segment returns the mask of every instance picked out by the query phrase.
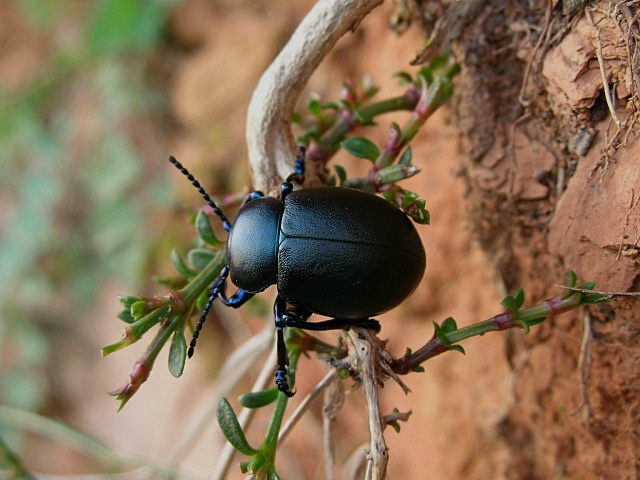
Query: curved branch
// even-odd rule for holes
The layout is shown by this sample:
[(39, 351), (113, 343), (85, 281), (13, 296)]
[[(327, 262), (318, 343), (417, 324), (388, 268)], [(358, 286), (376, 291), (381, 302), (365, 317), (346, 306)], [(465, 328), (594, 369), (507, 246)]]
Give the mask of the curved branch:
[(300, 24), (287, 44), (262, 76), (253, 94), (248, 111), (246, 135), (249, 157), (255, 188), (264, 191), (268, 191), (274, 178), (285, 178), (292, 170), (296, 153), (296, 146), (290, 129), (291, 117), (297, 101), (310, 76), (324, 58), (331, 50), (340, 37), (350, 30), (354, 29), (363, 17), (384, 0), (319, 0)]

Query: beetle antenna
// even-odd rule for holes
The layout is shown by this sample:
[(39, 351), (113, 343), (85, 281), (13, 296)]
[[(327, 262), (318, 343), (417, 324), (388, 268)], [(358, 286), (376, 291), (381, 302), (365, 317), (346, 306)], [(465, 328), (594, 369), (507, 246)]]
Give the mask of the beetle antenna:
[(224, 214), (211, 198), (198, 181), (174, 156), (169, 156), (169, 161), (185, 176), (198, 191), (217, 216), (218, 216), (223, 223), (223, 227), (228, 232), (232, 226)]
[(224, 267), (220, 273), (220, 274), (212, 284), (209, 291), (209, 297), (207, 303), (204, 308), (201, 315), (192, 337), (188, 351), (188, 358), (192, 357), (196, 346), (197, 340), (205, 322), (208, 314), (212, 306), (213, 302), (218, 295), (229, 274), (229, 267)]

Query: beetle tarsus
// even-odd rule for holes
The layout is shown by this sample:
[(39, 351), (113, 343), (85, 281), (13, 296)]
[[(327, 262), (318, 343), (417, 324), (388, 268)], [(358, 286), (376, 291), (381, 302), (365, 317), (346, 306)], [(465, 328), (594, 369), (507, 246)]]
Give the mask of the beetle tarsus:
[(291, 391), (286, 378), (287, 372), (285, 367), (279, 367), (275, 373), (276, 383), (278, 390), (285, 394), (286, 396), (291, 397), (295, 396), (296, 391)]
[(305, 162), (306, 154), (306, 150), (304, 146), (299, 147), (300, 152), (300, 156), (297, 157), (294, 168), (294, 173), (291, 174), (286, 178), (281, 187), (281, 194), (280, 198), (283, 203), (287, 195), (293, 191), (293, 181), (301, 185), (304, 183)]

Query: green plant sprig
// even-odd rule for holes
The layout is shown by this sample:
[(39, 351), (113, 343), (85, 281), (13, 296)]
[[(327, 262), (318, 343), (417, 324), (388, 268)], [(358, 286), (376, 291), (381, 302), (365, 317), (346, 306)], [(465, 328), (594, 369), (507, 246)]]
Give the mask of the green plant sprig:
[[(412, 151), (409, 144), (429, 117), (452, 96), (452, 79), (459, 71), (458, 65), (450, 63), (446, 55), (442, 61), (431, 67), (422, 67), (414, 78), (406, 72), (396, 74), (407, 87), (405, 93), (399, 97), (367, 105), (363, 103), (374, 96), (378, 89), (365, 84), (359, 88), (351, 87), (343, 89), (343, 97), (340, 105), (331, 103), (323, 105), (314, 100), (308, 104), (311, 119), (300, 123), (309, 127), (298, 139), (309, 144), (307, 159), (324, 164), (341, 147), (354, 156), (368, 160), (373, 164), (365, 178), (348, 178), (343, 167), (335, 166), (337, 178), (332, 177), (331, 182), (340, 186), (360, 189), (373, 193), (382, 193), (385, 198), (403, 211), (418, 223), (425, 224), (430, 223), (430, 215), (425, 207), (426, 203), (413, 192), (399, 187), (396, 183), (416, 174), (421, 170), (411, 163)], [(396, 110), (411, 110), (411, 115), (402, 127), (395, 123), (391, 124), (389, 137), (381, 150), (370, 140), (363, 137), (347, 137), (348, 133), (360, 126), (373, 125), (376, 116)]]
[[(310, 115), (303, 119), (301, 114), (294, 114), (294, 122), (306, 129), (298, 137), (298, 142), (308, 145), (307, 160), (325, 165), (337, 151), (349, 133), (359, 127), (375, 125), (374, 119), (381, 115), (396, 111), (413, 111), (416, 118), (414, 122), (407, 124), (414, 127), (405, 131), (406, 136), (412, 138), (432, 111), (420, 104), (421, 98), (434, 111), (451, 97), (451, 80), (459, 71), (459, 66), (450, 62), (449, 54), (444, 54), (429, 65), (419, 69), (415, 77), (403, 71), (394, 74), (407, 89), (402, 95), (370, 104), (366, 104), (379, 90), (366, 78), (357, 85), (344, 84), (339, 103), (328, 102), (324, 104), (314, 98), (306, 105)], [(431, 93), (441, 92), (429, 98), (425, 97), (423, 90), (425, 84), (430, 86)], [(437, 84), (448, 85), (444, 90)]]
[[(192, 315), (200, 311), (208, 295), (209, 287), (219, 274), (226, 262), (226, 251), (214, 235), (208, 218), (200, 211), (194, 221), (201, 243), (217, 248), (217, 252), (199, 247), (191, 250), (188, 255), (190, 266), (176, 251), (172, 252), (171, 259), (177, 271), (188, 280), (183, 287), (164, 296), (146, 297), (122, 296), (120, 301), (124, 308), (117, 317), (128, 323), (123, 338), (119, 341), (103, 348), (101, 353), (105, 356), (135, 343), (148, 331), (157, 324), (161, 326), (144, 353), (135, 363), (128, 378), (122, 386), (109, 393), (120, 401), (119, 409), (123, 408), (144, 382), (148, 379), (158, 354), (171, 339), (169, 354), (169, 370), (173, 376), (178, 377), (182, 375), (187, 354), (187, 344), (184, 331), (187, 326), (191, 329), (189, 320)], [(180, 282), (161, 280), (160, 283), (171, 284)]]
[[(540, 304), (523, 310), (521, 308), (524, 302), (524, 293), (521, 288), (515, 296), (508, 296), (502, 301), (502, 305), (506, 307), (507, 311), (484, 321), (459, 329), (454, 319), (449, 317), (440, 325), (434, 323), (434, 333), (431, 339), (423, 346), (414, 352), (408, 349), (403, 357), (394, 361), (390, 365), (394, 372), (398, 374), (406, 374), (413, 371), (423, 371), (422, 363), (431, 358), (447, 351), (453, 350), (464, 353), (464, 349), (457, 344), (461, 341), (476, 336), (480, 336), (492, 331), (500, 331), (515, 328), (523, 328), (527, 334), (531, 327), (540, 323), (553, 316), (561, 314), (580, 306), (602, 303), (608, 300), (603, 295), (583, 292), (579, 290), (571, 290), (546, 300)], [(588, 283), (579, 288), (590, 291), (596, 283)], [(575, 273), (570, 272), (571, 282), (571, 287), (575, 286), (576, 278)]]
[[(264, 391), (245, 394), (240, 397), (240, 403), (247, 408), (260, 408), (276, 401), (265, 437), (260, 447), (256, 448), (252, 447), (246, 438), (236, 414), (227, 399), (223, 398), (219, 401), (217, 409), (217, 419), (223, 433), (231, 445), (241, 453), (251, 458), (240, 464), (242, 473), (252, 473), (256, 479), (275, 480), (280, 478), (276, 472), (275, 465), (278, 437), (283, 421), (289, 397), (275, 388)], [(289, 370), (291, 378), (291, 386), (295, 386), (295, 373), (303, 346), (308, 340), (298, 334), (299, 329), (289, 329), (287, 337), (287, 348), (289, 356)]]

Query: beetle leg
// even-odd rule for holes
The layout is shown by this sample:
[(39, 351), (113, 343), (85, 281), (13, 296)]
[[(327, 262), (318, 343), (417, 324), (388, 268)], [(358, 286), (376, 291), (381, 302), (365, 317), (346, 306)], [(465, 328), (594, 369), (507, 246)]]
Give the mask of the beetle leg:
[(241, 207), (242, 207), (249, 202), (258, 198), (264, 197), (264, 193), (260, 191), (254, 191), (250, 193), (243, 199), (243, 200), (240, 206)]
[(295, 316), (290, 316), (285, 314), (283, 318), (284, 326), (316, 331), (336, 330), (348, 328), (353, 326), (363, 328), (370, 329), (379, 332), (380, 330), (380, 325), (378, 321), (374, 319), (368, 318), (356, 320), (348, 319), (340, 319), (336, 318), (324, 321), (316, 322), (307, 322)]
[[(251, 298), (255, 295), (255, 293), (251, 293), (241, 289), (239, 289), (230, 297), (226, 297), (226, 283), (223, 283), (220, 287), (217, 296), (223, 304), (228, 307), (234, 308), (238, 308), (243, 305)], [(228, 266), (224, 268), (228, 270)]]
[(277, 352), (278, 366), (275, 372), (276, 384), (279, 390), (290, 397), (294, 395), (295, 392), (291, 392), (287, 382), (287, 378), (289, 359), (284, 338), (284, 318), (286, 307), (286, 300), (279, 295), (278, 294), (274, 306), (274, 311), (276, 331), (277, 341)]
[(234, 308), (239, 308), (255, 294), (239, 289), (231, 298), (227, 298), (225, 293), (226, 281), (229, 274), (229, 267), (225, 266), (221, 271), (219, 276), (215, 279), (210, 288), (210, 292), (208, 300), (203, 310), (197, 325), (194, 331), (190, 344), (188, 352), (188, 356), (190, 359), (193, 355), (197, 340), (202, 329), (207, 316), (213, 304), (213, 302), (217, 297), (226, 306)]
[(301, 185), (304, 181), (306, 150), (305, 146), (299, 146), (300, 154), (296, 159), (294, 169), (294, 173), (291, 174), (286, 178), (281, 187), (281, 193), (280, 200), (284, 201), (287, 195), (293, 191), (293, 183), (294, 181)]

